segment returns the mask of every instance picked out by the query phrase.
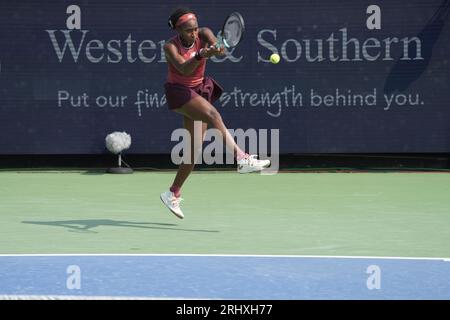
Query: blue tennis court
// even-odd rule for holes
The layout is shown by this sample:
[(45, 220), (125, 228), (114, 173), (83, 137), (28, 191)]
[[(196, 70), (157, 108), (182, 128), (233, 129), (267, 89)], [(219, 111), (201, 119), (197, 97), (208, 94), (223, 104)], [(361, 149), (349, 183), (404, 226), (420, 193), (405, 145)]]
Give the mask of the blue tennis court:
[(67, 297), (83, 299), (89, 298), (202, 299), (450, 299), (450, 259), (345, 257), (280, 256), (198, 255), (3, 255), (0, 259), (0, 296), (7, 298), (60, 298)]

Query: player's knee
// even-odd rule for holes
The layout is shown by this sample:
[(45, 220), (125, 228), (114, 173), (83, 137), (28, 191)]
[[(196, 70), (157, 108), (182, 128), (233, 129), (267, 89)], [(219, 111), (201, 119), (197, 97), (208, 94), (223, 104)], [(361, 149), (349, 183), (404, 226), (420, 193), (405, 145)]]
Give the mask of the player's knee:
[(213, 124), (221, 121), (222, 119), (220, 113), (214, 108), (210, 108), (212, 109), (208, 110), (207, 115), (208, 122)]

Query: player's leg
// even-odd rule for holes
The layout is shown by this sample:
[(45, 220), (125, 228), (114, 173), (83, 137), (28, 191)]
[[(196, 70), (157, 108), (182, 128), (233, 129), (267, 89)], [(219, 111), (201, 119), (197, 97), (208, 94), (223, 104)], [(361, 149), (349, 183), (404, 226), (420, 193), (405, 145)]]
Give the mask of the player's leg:
[(191, 137), (190, 150), (191, 158), (189, 163), (183, 164), (185, 163), (180, 164), (180, 165), (173, 183), (171, 190), (178, 198), (180, 195), (180, 190), (183, 184), (187, 178), (194, 168), (196, 159), (199, 157), (202, 151), (202, 146), (204, 138), (206, 133), (207, 128), (207, 124), (198, 120), (196, 124), (193, 120), (183, 116), (184, 128), (189, 131)]
[(191, 138), (190, 145), (190, 153), (191, 157), (189, 162), (180, 164), (176, 176), (172, 185), (169, 190), (161, 194), (161, 199), (165, 205), (169, 208), (170, 211), (180, 218), (184, 218), (184, 215), (180, 207), (181, 197), (181, 188), (184, 183), (192, 171), (195, 165), (195, 161), (202, 152), (202, 145), (207, 129), (207, 124), (200, 121), (196, 123), (191, 118), (183, 117), (184, 128), (188, 130)]
[(180, 113), (189, 118), (193, 120), (198, 120), (207, 123), (211, 126), (219, 130), (229, 151), (233, 152), (233, 153), (238, 159), (242, 158), (246, 154), (239, 147), (235, 142), (233, 138), (226, 127), (220, 114), (214, 106), (210, 104), (207, 100), (200, 96), (197, 96), (184, 105), (180, 108), (175, 110), (176, 112)]
[(235, 142), (225, 125), (220, 114), (214, 106), (201, 96), (197, 96), (184, 105), (180, 108), (175, 110), (176, 112), (180, 113), (189, 118), (195, 120), (199, 120), (207, 123), (221, 132), (223, 138), (227, 148), (235, 155), (237, 161), (239, 173), (246, 173), (260, 171), (270, 166), (270, 160), (258, 160), (255, 155), (249, 156), (242, 150), (239, 147)]

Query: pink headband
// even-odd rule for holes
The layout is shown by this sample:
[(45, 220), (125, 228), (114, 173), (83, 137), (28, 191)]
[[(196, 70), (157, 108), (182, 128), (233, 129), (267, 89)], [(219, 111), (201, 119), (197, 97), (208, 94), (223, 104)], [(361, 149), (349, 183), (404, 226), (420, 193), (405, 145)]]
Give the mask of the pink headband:
[(196, 19), (196, 18), (195, 14), (191, 13), (187, 13), (187, 14), (182, 15), (178, 20), (176, 24), (176, 28), (177, 27), (191, 19)]

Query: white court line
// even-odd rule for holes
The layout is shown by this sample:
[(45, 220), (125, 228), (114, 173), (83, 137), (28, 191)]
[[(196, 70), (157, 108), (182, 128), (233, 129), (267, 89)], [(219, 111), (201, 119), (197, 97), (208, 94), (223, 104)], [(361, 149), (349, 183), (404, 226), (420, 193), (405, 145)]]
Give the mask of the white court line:
[(115, 257), (113, 256), (122, 257), (120, 256), (129, 257), (170, 257), (246, 257), (253, 258), (253, 257), (260, 258), (312, 258), (335, 259), (374, 259), (397, 260), (442, 260), (450, 263), (450, 258), (440, 257), (404, 257), (382, 256), (339, 256), (317, 255), (265, 255), (243, 254), (86, 254), (74, 253), (72, 254), (0, 254), (0, 257), (73, 257), (93, 257), (97, 256), (102, 257)]
[(144, 297), (140, 296), (136, 297), (132, 296), (96, 296), (58, 295), (0, 295), (0, 300), (187, 300), (185, 299), (193, 300), (212, 300), (208, 298), (193, 298), (171, 297)]

